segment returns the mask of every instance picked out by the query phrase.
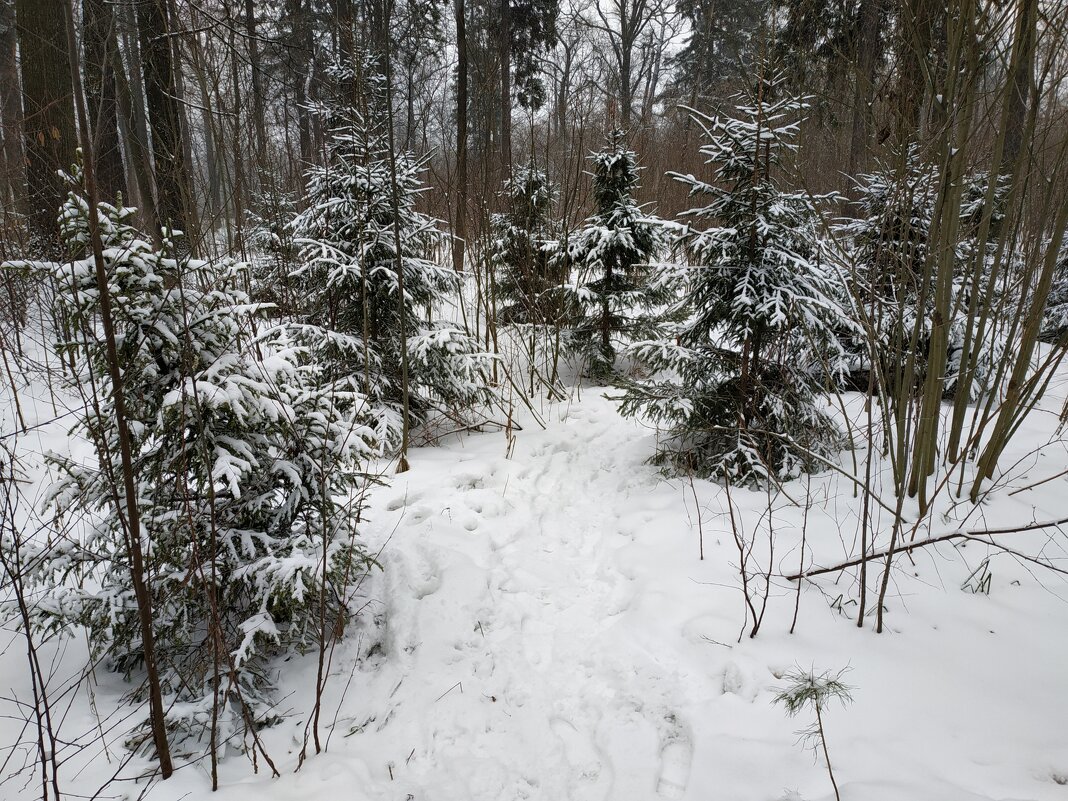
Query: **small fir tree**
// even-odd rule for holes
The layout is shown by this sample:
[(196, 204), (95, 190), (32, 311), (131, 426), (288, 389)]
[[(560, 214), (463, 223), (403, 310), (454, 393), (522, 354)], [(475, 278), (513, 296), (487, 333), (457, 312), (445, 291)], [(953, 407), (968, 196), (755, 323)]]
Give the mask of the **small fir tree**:
[(809, 195), (781, 190), (778, 166), (784, 154), (790, 153), (805, 103), (796, 97), (772, 99), (780, 84), (764, 80), (753, 103), (738, 106), (735, 116), (715, 119), (693, 112), (694, 119), (702, 126), (709, 142), (700, 149), (715, 172), (712, 184), (688, 175), (673, 174), (703, 205), (684, 213), (675, 238), (688, 263), (663, 268), (656, 282), (672, 286), (678, 299), (667, 313), (685, 319), (671, 329), (669, 338), (639, 343), (632, 350), (662, 377), (629, 383), (622, 409), (627, 414), (643, 413), (668, 430), (660, 458), (683, 470), (744, 482), (783, 479), (820, 464), (814, 456), (830, 456), (843, 442), (836, 424), (819, 408), (817, 395), (825, 386), (828, 369), (836, 369), (840, 351), (835, 331), (843, 316), (817, 226), (818, 216)]
[(249, 246), (253, 299), (258, 302), (271, 303), (279, 316), (290, 316), (303, 290), (290, 276), (297, 263), (298, 250), (290, 223), (297, 212), (297, 200), (295, 194), (271, 185), (266, 187), (251, 209), (247, 213), (247, 242)]
[(491, 256), (494, 272), (494, 286), (500, 320), (507, 324), (558, 324), (562, 320), (564, 309), (561, 287), (566, 283), (567, 263), (560, 253), (559, 230), (552, 217), (557, 191), (544, 172), (530, 164), (515, 168), (504, 188), (509, 210), (505, 213), (494, 215), (492, 222), (494, 237)]
[[(100, 204), (99, 213), (143, 530), (128, 532), (118, 475), (119, 445), (113, 397), (95, 391), (74, 431), (94, 443), (98, 466), (58, 454), (50, 458), (60, 474), (46, 501), (58, 517), (84, 516), (90, 526), (86, 536), (36, 544), (23, 563), (34, 565), (33, 578), (49, 601), (36, 607), (38, 625), (62, 632), (84, 625), (95, 658), (131, 678), (142, 669), (141, 631), (131, 590), (129, 536), (142, 537), (146, 576), (153, 606), (156, 655), (173, 744), (192, 753), (208, 742), (239, 747), (247, 730), (277, 719), (271, 657), (328, 645), (350, 616), (348, 587), (370, 561), (358, 538), (359, 503), (347, 501), (362, 483), (358, 463), (370, 454), (374, 435), (360, 419), (366, 399), (325, 390), (305, 354), (278, 330), (254, 337), (253, 322), (261, 313), (239, 287), (246, 281), (241, 264), (176, 258), (172, 240), (157, 252), (129, 225), (133, 211)], [(110, 387), (93, 258), (86, 257), (89, 206), (75, 190), (64, 207), (60, 222), (71, 257), (68, 262), (35, 266), (56, 281), (57, 300), (79, 339), (57, 343), (76, 370), (71, 382), (82, 389)]]
[(580, 272), (580, 279), (574, 293), (576, 313), (569, 336), (569, 347), (586, 362), (590, 376), (603, 379), (613, 376), (616, 358), (616, 347), (620, 340), (648, 339), (656, 333), (656, 325), (648, 313), (654, 306), (669, 301), (668, 293), (648, 281), (650, 263), (663, 243), (663, 227), (650, 217), (632, 199), (638, 184), (637, 156), (625, 146), (625, 132), (618, 130), (609, 133), (607, 146), (590, 157), (594, 164), (593, 191), (596, 212), (574, 236), (570, 244), (569, 260)]
[(815, 752), (822, 752), (837, 801), (841, 798), (829, 756), (824, 719), (825, 712), (831, 701), (838, 700), (844, 707), (852, 702), (851, 687), (842, 681), (844, 670), (834, 674), (829, 672), (817, 673), (813, 670), (804, 671), (796, 669), (783, 676), (788, 685), (780, 690), (773, 701), (784, 706), (789, 716), (793, 718), (808, 708), (812, 710), (816, 720), (812, 726), (800, 732), (803, 743)]
[[(365, 64), (358, 75), (336, 66), (333, 73), (340, 84), (361, 86), (367, 107), (360, 109), (341, 103), (323, 109), (329, 125), (327, 165), (310, 169), (307, 174), (308, 208), (292, 221), (300, 265), (294, 274), (304, 288), (301, 310), (303, 339), (312, 343), (334, 379), (350, 382), (372, 400), (378, 413), (376, 428), (381, 443), (388, 448), (398, 443), (402, 426), (401, 413), (405, 391), (412, 422), (423, 422), (434, 409), (464, 408), (487, 398), (485, 371), (489, 358), (462, 328), (432, 316), (455, 299), (461, 283), (457, 274), (432, 259), (443, 241), (435, 220), (417, 211), (416, 200), (424, 188), (420, 177), (426, 163), (405, 152), (397, 155), (393, 175), (382, 109), (385, 99), (378, 71)], [(401, 372), (407, 358), (407, 387)], [(403, 271), (403, 294), (398, 272), (398, 261)]]

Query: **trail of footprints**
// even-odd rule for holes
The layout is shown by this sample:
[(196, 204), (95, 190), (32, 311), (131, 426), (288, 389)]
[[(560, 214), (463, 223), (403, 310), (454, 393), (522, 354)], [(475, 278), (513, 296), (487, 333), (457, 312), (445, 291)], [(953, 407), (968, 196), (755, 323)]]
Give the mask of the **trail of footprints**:
[[(529, 564), (548, 559), (564, 575), (576, 557), (596, 559), (602, 509), (587, 487), (574, 486), (571, 478), (596, 465), (577, 465), (582, 458), (596, 459), (597, 444), (584, 448), (597, 432), (583, 432), (572, 438), (546, 443), (528, 456), (525, 464), (507, 464), (510, 474), (491, 463), (479, 463), (480, 470), (460, 469), (452, 477), (454, 489), (449, 506), (435, 510), (418, 492), (392, 498), (384, 507), (389, 512), (402, 511), (401, 525), (425, 528), (440, 519), (473, 536), (486, 536), (488, 565), (486, 585), (476, 632), (461, 637), (451, 661), (471, 660), (474, 672), (480, 663), (492, 665), (508, 655), (494, 652), (497, 635), (518, 623), (521, 655), (527, 666), (510, 665), (515, 676), (531, 677), (527, 681), (549, 686), (543, 696), (569, 691), (578, 703), (585, 696), (597, 697), (599, 677), (591, 665), (576, 687), (566, 687), (575, 673), (568, 664), (554, 664), (554, 659), (565, 659), (572, 654), (557, 655), (554, 648), (557, 609), (538, 587), (538, 577), (527, 570)], [(546, 709), (546, 727), (558, 741), (570, 773), (568, 801), (608, 801), (614, 799), (647, 797), (623, 774), (636, 769), (632, 755), (612, 744), (621, 724), (611, 712), (600, 711), (574, 720)], [(442, 588), (442, 567), (433, 548), (420, 541), (406, 554), (401, 548), (391, 552), (386, 571), (393, 607), (386, 621), (390, 651), (409, 666), (419, 642), (419, 603)], [(679, 799), (686, 795), (693, 756), (691, 737), (672, 711), (644, 712), (648, 699), (634, 700), (631, 708), (639, 710), (637, 725), (646, 726), (656, 751), (641, 760), (658, 798)], [(587, 524), (587, 530), (575, 532), (555, 521), (549, 541), (531, 542), (546, 535), (545, 519), (555, 516), (571, 516)], [(612, 565), (595, 565), (592, 581), (629, 584), (631, 578)], [(509, 513), (526, 500), (540, 530), (530, 530), (534, 521), (509, 520)], [(628, 600), (612, 602), (610, 614), (626, 611)], [(660, 695), (655, 680), (646, 688), (652, 697)], [(528, 694), (533, 688), (515, 687), (516, 694)], [(567, 673), (565, 680), (552, 675), (559, 669)], [(730, 691), (733, 677), (726, 676), (725, 689)], [(619, 536), (618, 520), (611, 533)], [(618, 585), (609, 594), (619, 596)], [(457, 621), (437, 621), (451, 626)]]

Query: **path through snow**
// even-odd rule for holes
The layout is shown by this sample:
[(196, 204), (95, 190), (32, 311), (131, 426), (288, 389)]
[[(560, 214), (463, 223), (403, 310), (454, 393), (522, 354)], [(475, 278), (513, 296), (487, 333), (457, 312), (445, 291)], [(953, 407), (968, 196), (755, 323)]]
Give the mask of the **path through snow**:
[[(387, 658), (379, 668), (398, 672), (408, 694), (421, 683), (420, 694), (440, 693), (412, 722), (415, 754), (406, 767), (417, 776), (424, 762), (440, 798), (550, 798), (567, 801), (684, 796), (693, 752), (674, 670), (637, 638), (629, 637), (620, 619), (631, 605), (635, 587), (616, 555), (631, 542), (619, 503), (636, 484), (633, 461), (611, 420), (580, 405), (566, 410), (550, 434), (521, 437), (512, 460), (474, 452), (445, 471), (416, 463), (407, 492), (386, 503), (406, 515), (394, 537), (414, 537), (415, 548), (388, 547), (384, 561), (389, 588), (383, 614), (390, 633)], [(656, 482), (655, 475), (639, 470), (644, 480)]]

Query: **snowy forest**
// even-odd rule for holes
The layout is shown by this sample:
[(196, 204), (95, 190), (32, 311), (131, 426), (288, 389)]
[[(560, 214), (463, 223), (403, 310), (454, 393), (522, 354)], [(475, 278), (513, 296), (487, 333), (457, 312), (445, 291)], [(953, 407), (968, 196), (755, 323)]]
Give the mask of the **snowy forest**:
[(1051, 0), (0, 0), (0, 800), (273, 801), (1065, 801), (1068, 784), (1068, 2)]

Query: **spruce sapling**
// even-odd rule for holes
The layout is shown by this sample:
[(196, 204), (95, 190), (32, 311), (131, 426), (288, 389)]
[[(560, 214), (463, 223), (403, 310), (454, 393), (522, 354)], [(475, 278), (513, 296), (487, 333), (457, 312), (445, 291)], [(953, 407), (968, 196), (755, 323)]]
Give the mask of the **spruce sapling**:
[(664, 240), (662, 226), (634, 202), (633, 193), (638, 185), (637, 155), (626, 147), (624, 130), (614, 130), (608, 136), (606, 147), (590, 157), (593, 162), (593, 192), (596, 211), (573, 237), (569, 249), (569, 260), (581, 273), (574, 291), (577, 313), (568, 338), (570, 349), (582, 358), (591, 377), (608, 380), (615, 372), (616, 348), (621, 339), (647, 339), (658, 331), (648, 312), (653, 307), (668, 301), (668, 292), (648, 282), (649, 263), (656, 255)]
[[(414, 424), (424, 423), (433, 411), (462, 410), (489, 398), (485, 375), (491, 359), (462, 327), (435, 317), (443, 307), (456, 301), (461, 278), (432, 258), (444, 243), (436, 221), (417, 210), (416, 201), (425, 188), (420, 177), (427, 161), (401, 152), (391, 165), (382, 107), (386, 100), (379, 73), (366, 58), (359, 73), (336, 65), (332, 71), (338, 84), (359, 86), (367, 102), (362, 110), (343, 102), (326, 106), (322, 112), (329, 129), (327, 138), (328, 164), (307, 171), (308, 207), (291, 221), (299, 262), (293, 275), (304, 289), (297, 317), (304, 324), (299, 333), (335, 381), (349, 382), (371, 401), (377, 415), (375, 426), (381, 448), (388, 452), (400, 444), (405, 404)], [(401, 372), (407, 367), (406, 387)]]
[(501, 321), (507, 324), (552, 324), (560, 322), (562, 308), (560, 289), (566, 281), (566, 262), (559, 250), (559, 230), (552, 217), (557, 189), (544, 172), (532, 163), (514, 168), (504, 188), (508, 206), (507, 213), (494, 215), (492, 222), (494, 237), (491, 257), (494, 270), (494, 284)]
[(774, 703), (782, 704), (791, 718), (808, 709), (814, 711), (816, 720), (813, 726), (801, 732), (802, 741), (815, 751), (822, 751), (837, 801), (842, 801), (834, 775), (827, 746), (823, 714), (830, 702), (837, 699), (844, 707), (852, 702), (851, 687), (840, 680), (845, 670), (833, 674), (829, 672), (817, 673), (813, 670), (805, 671), (797, 669), (784, 675), (787, 684), (773, 699)]
[(679, 470), (745, 484), (788, 479), (817, 466), (839, 449), (844, 438), (817, 398), (842, 364), (837, 329), (850, 325), (820, 232), (818, 213), (810, 194), (783, 189), (782, 161), (797, 148), (793, 143), (807, 103), (801, 98), (783, 94), (782, 81), (763, 79), (752, 101), (740, 100), (734, 116), (713, 118), (691, 111), (709, 141), (701, 149), (715, 176), (710, 184), (691, 175), (672, 174), (702, 203), (686, 212), (675, 228), (675, 247), (686, 258), (683, 264), (665, 265), (654, 279), (658, 286), (669, 286), (677, 300), (664, 313), (665, 321), (682, 320), (667, 326), (664, 338), (636, 343), (630, 350), (655, 372), (653, 380), (629, 382), (621, 411), (627, 415), (643, 414), (666, 429), (668, 435), (658, 458)]
[(130, 590), (131, 533), (144, 543), (144, 571), (152, 601), (155, 656), (175, 746), (193, 754), (208, 740), (213, 754), (281, 716), (274, 704), (272, 657), (318, 647), (325, 637), (321, 619), (328, 618), (327, 643), (340, 634), (351, 615), (348, 580), (370, 561), (357, 536), (360, 505), (345, 500), (364, 483), (359, 464), (372, 454), (374, 435), (364, 419), (367, 399), (324, 383), (303, 349), (277, 328), (255, 333), (266, 321), (242, 289), (245, 267), (227, 260), (208, 262), (177, 255), (169, 234), (158, 251), (130, 225), (134, 210), (97, 205), (118, 352), (140, 515), (139, 531), (130, 532), (113, 471), (120, 449), (113, 394), (102, 393), (106, 364), (93, 259), (84, 257), (89, 208), (76, 185), (62, 211), (61, 225), (71, 260), (33, 266), (56, 281), (58, 307), (71, 321), (78, 338), (56, 343), (74, 367), (70, 385), (88, 396), (75, 430), (95, 446), (97, 465), (59, 454), (49, 457), (59, 476), (48, 492), (47, 506), (61, 517), (86, 521), (86, 536), (28, 545), (35, 569), (29, 578), (51, 601), (35, 609), (35, 625), (59, 632), (87, 629), (94, 658), (131, 678), (143, 673), (144, 649)]

